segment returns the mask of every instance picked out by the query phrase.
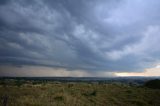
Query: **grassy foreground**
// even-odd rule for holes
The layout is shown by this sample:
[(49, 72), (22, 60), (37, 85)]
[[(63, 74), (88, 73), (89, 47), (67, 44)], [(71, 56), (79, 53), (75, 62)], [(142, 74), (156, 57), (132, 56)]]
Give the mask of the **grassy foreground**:
[(64, 83), (49, 82), (41, 83), (37, 83), (35, 84), (31, 82), (32, 81), (22, 84), (16, 83), (16, 84), (11, 81), (6, 84), (8, 85), (2, 83), (1, 85), (0, 83), (0, 92), (1, 102), (0, 106), (2, 105), (3, 106), (4, 98), (5, 97), (7, 97), (7, 106), (160, 106), (160, 90), (158, 89), (153, 89), (135, 86), (130, 86), (123, 84), (109, 84), (87, 83), (81, 83), (83, 82), (75, 83), (68, 83), (70, 82)]

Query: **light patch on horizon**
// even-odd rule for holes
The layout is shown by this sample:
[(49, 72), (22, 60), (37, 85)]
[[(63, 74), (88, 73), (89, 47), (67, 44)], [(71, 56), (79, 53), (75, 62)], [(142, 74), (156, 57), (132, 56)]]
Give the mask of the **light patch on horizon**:
[(160, 76), (160, 65), (157, 65), (157, 66), (153, 68), (148, 68), (144, 70), (146, 71), (142, 72), (121, 72), (117, 73), (119, 72), (115, 73), (116, 76), (125, 77), (136, 76), (140, 76), (144, 77), (142, 76), (147, 77), (153, 77)]

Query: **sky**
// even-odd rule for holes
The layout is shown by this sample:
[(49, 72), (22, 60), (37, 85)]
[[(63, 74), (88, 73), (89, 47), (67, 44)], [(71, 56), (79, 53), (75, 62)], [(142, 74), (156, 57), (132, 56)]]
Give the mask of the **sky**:
[(159, 45), (160, 37), (160, 0), (84, 0), (0, 0), (0, 76), (55, 76), (92, 77), (101, 77), (124, 76), (160, 76), (160, 49)]

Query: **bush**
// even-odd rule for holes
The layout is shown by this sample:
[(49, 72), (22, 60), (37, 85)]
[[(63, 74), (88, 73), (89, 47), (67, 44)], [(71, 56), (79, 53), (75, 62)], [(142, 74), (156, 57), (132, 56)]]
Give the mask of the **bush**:
[(150, 88), (159, 89), (160, 89), (160, 80), (158, 79), (154, 79), (156, 80), (151, 80), (146, 82), (144, 85), (145, 86)]

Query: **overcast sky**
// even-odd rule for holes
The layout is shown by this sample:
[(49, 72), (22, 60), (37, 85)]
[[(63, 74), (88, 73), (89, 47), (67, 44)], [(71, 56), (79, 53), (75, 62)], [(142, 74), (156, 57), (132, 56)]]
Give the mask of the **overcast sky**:
[[(60, 76), (67, 72), (65, 75), (72, 76), (111, 76), (116, 73), (127, 72), (133, 73), (142, 72), (146, 69), (156, 67), (160, 62), (160, 1), (158, 0), (0, 0), (0, 75), (19, 76), (32, 75), (39, 76), (35, 73), (41, 73), (40, 76), (46, 75)], [(11, 71), (14, 67), (15, 71)]]

